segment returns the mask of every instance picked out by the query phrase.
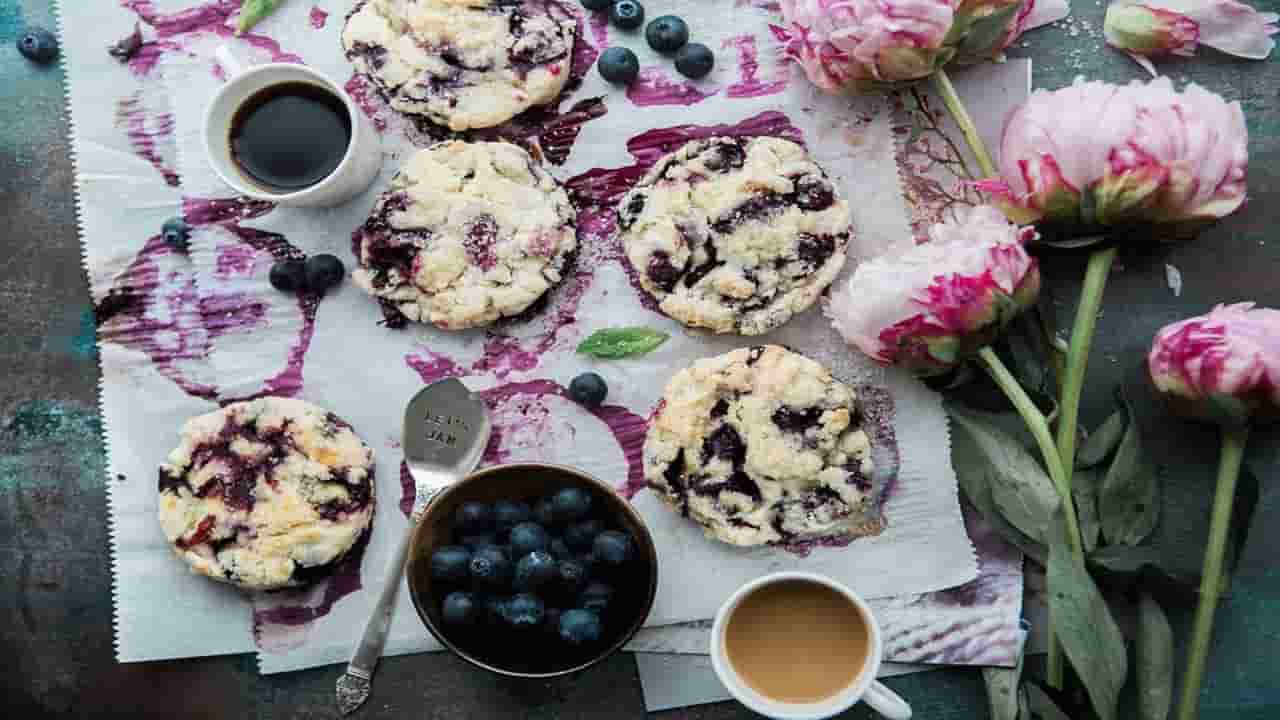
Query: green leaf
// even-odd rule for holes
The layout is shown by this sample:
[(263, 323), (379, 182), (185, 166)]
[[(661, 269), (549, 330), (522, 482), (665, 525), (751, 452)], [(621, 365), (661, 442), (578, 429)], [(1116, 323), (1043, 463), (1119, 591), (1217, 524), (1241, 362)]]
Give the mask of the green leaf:
[(644, 327), (601, 328), (578, 345), (577, 352), (599, 358), (608, 359), (618, 359), (646, 354), (660, 347), (670, 337), (666, 332)]
[(1023, 3), (1019, 2), (997, 10), (984, 17), (974, 19), (959, 46), (960, 51), (965, 54), (988, 54), (996, 45), (1008, 32), (1010, 24), (1020, 9)]
[(1024, 656), (1020, 655), (1016, 666), (1012, 668), (990, 667), (982, 667), (982, 674), (987, 690), (992, 720), (1018, 720), (1019, 712), (1019, 688)]
[(1081, 561), (1075, 557), (1065, 539), (1065, 518), (1058, 512), (1054, 527), (1055, 537), (1051, 543), (1047, 577), (1050, 612), (1055, 624), (1055, 632), (1073, 668), (1085, 687), (1095, 710), (1102, 720), (1116, 720), (1119, 695), (1128, 674), (1128, 657), (1123, 637), (1101, 593)]
[(1196, 599), (1199, 587), (1201, 570), (1198, 555), (1194, 556), (1183, 547), (1181, 551), (1152, 546), (1109, 545), (1096, 550), (1087, 557), (1088, 565), (1094, 571), (1105, 575), (1104, 579), (1110, 584), (1121, 583), (1125, 586), (1159, 593), (1163, 596), (1175, 596), (1191, 601)]
[(1032, 712), (1042, 720), (1072, 720), (1069, 716), (1054, 702), (1044, 690), (1034, 683), (1028, 683), (1025, 687), (1028, 698), (1028, 703)]
[(1101, 524), (1098, 508), (1098, 487), (1101, 477), (1096, 471), (1084, 469), (1075, 471), (1073, 475), (1072, 495), (1077, 511), (1077, 517), (1085, 552), (1092, 552), (1097, 546), (1101, 530)]
[(1076, 469), (1090, 468), (1103, 462), (1116, 448), (1123, 436), (1126, 425), (1125, 411), (1117, 410), (1096, 429), (1080, 447), (1075, 460)]
[(1159, 510), (1158, 483), (1155, 469), (1145, 455), (1136, 423), (1129, 423), (1100, 489), (1098, 502), (1103, 534), (1110, 543), (1136, 545), (1148, 536), (1155, 527)]
[(1149, 594), (1143, 593), (1140, 599), (1137, 635), (1135, 646), (1136, 666), (1135, 670), (1138, 692), (1139, 720), (1167, 720), (1172, 702), (1174, 662), (1173, 636), (1169, 622), (1162, 608)]
[(973, 464), (963, 472), (983, 472), (993, 501), (1000, 514), (1025, 535), (1038, 542), (1045, 542), (1054, 514), (1060, 504), (1060, 499), (1049, 477), (1032, 455), (1015, 439), (978, 415), (961, 411), (952, 406), (951, 413), (956, 429), (968, 434), (977, 456), (965, 460)]
[(237, 34), (243, 34), (275, 11), (283, 4), (284, 0), (244, 0), (242, 4), (237, 27)]

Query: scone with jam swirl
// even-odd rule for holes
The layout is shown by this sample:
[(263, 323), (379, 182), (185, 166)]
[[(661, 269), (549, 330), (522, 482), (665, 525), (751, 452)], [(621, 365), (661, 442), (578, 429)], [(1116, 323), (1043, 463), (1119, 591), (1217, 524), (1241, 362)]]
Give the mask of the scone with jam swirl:
[(732, 545), (749, 546), (878, 533), (881, 528), (872, 500), (872, 440), (862, 428), (859, 401), (853, 389), (833, 378), (822, 365), (782, 346), (771, 345), (739, 349), (697, 362), (676, 374), (666, 388), (648, 430), (643, 455), (646, 483), (674, 510), (703, 526), (707, 535)]
[(304, 585), (324, 576), (349, 553), (370, 527), (374, 513), (373, 452), (341, 418), (309, 403), (289, 398), (269, 397), (230, 405), (188, 420), (181, 431), (180, 442), (159, 470), (159, 520), (165, 536), (177, 555), (197, 574), (248, 589), (267, 590)]

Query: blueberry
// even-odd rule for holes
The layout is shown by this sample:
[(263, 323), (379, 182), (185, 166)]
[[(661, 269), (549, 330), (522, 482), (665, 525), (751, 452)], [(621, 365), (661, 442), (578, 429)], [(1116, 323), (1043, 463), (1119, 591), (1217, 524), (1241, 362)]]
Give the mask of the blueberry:
[(633, 551), (633, 544), (629, 535), (616, 531), (606, 531), (597, 535), (593, 543), (592, 550), (594, 557), (604, 565), (615, 567), (623, 565), (631, 558)]
[(602, 616), (606, 613), (613, 595), (613, 590), (606, 584), (599, 582), (590, 582), (579, 597), (579, 606), (583, 609), (594, 612)]
[(490, 595), (483, 598), (480, 605), (481, 609), (481, 615), (485, 621), (494, 624), (499, 624), (504, 621), (506, 608), (509, 598), (501, 595)]
[(500, 536), (508, 532), (518, 524), (528, 521), (532, 516), (532, 510), (526, 503), (507, 500), (500, 500), (495, 503), (493, 508), (495, 529)]
[(664, 15), (650, 22), (646, 27), (645, 33), (648, 44), (656, 51), (663, 53), (671, 53), (677, 51), (688, 42), (689, 30), (687, 23), (678, 16), (670, 15)]
[(557, 561), (548, 551), (539, 550), (530, 553), (522, 557), (516, 565), (514, 576), (514, 587), (518, 590), (528, 592), (535, 591), (556, 579), (557, 573)]
[(526, 521), (519, 524), (512, 528), (509, 536), (513, 557), (518, 559), (536, 551), (545, 551), (549, 546), (550, 538), (544, 529), (538, 523)]
[(499, 591), (507, 589), (511, 580), (512, 564), (506, 553), (498, 547), (492, 546), (486, 546), (478, 549), (472, 555), (469, 565), (470, 575), (477, 588), (493, 591)]
[(46, 29), (35, 27), (30, 27), (17, 38), (16, 44), (20, 53), (29, 60), (42, 64), (49, 63), (57, 57), (59, 50), (58, 41), (55, 35)]
[(543, 628), (554, 634), (558, 634), (560, 620), (563, 612), (560, 608), (546, 607), (544, 613), (544, 617)]
[(567, 544), (562, 538), (553, 538), (549, 545), (549, 550), (553, 557), (558, 560), (572, 559), (572, 553)]
[(542, 600), (536, 596), (528, 593), (522, 593), (514, 596), (505, 604), (503, 615), (508, 624), (516, 628), (525, 629), (531, 629), (540, 625), (544, 620), (545, 606)]
[(579, 375), (572, 380), (568, 390), (571, 399), (587, 408), (597, 408), (603, 404), (608, 394), (608, 387), (606, 382), (599, 374), (588, 372)]
[(597, 11), (606, 10), (613, 4), (614, 0), (581, 0), (583, 6), (590, 10)]
[(457, 538), (458, 543), (465, 546), (473, 552), (481, 547), (498, 545), (496, 535), (489, 533), (483, 533), (472, 535), (462, 535)]
[(545, 528), (552, 528), (557, 525), (554, 513), (553, 504), (550, 497), (544, 497), (535, 503), (533, 509), (533, 519)]
[(432, 554), (430, 567), (432, 579), (440, 582), (457, 583), (467, 580), (470, 574), (469, 566), (471, 558), (471, 553), (467, 548), (458, 546), (446, 546), (438, 549)]
[(494, 510), (488, 505), (480, 502), (470, 501), (462, 504), (455, 512), (455, 525), (458, 531), (465, 534), (479, 534), (486, 533), (492, 530), (494, 526)]
[(587, 610), (577, 609), (563, 611), (560, 618), (559, 631), (560, 637), (567, 643), (573, 645), (582, 645), (591, 644), (599, 641), (603, 633), (603, 627), (599, 616)]
[(474, 624), (478, 620), (480, 613), (480, 608), (476, 598), (472, 593), (457, 591), (449, 594), (445, 597), (442, 607), (442, 618), (447, 625), (462, 626)]
[(705, 45), (698, 43), (691, 43), (686, 45), (677, 53), (675, 61), (676, 68), (679, 72), (687, 77), (694, 79), (702, 78), (711, 72), (715, 63), (713, 51)]
[(607, 49), (600, 55), (597, 66), (601, 75), (606, 81), (616, 84), (630, 85), (637, 78), (639, 71), (639, 64), (638, 59), (634, 52), (627, 48), (619, 46), (615, 46)]
[(577, 487), (567, 487), (556, 492), (552, 499), (554, 512), (557, 518), (567, 523), (585, 518), (591, 512), (592, 498), (589, 492)]
[(305, 269), (307, 289), (316, 292), (322, 293), (339, 285), (345, 276), (345, 267), (340, 259), (330, 254), (320, 254), (306, 260)]
[(576, 597), (586, 582), (588, 573), (586, 568), (580, 563), (574, 560), (563, 560), (557, 563), (557, 573), (556, 582), (561, 593), (568, 597)]
[(189, 238), (190, 228), (182, 217), (174, 217), (165, 221), (162, 227), (162, 237), (165, 243), (172, 248), (182, 253), (189, 253)]
[(621, 29), (632, 30), (641, 26), (644, 22), (645, 12), (644, 6), (634, 0), (617, 0), (610, 10), (610, 19), (613, 24)]
[(307, 282), (304, 262), (300, 260), (281, 260), (272, 265), (269, 275), (269, 281), (274, 288), (282, 292), (296, 292), (301, 290), (305, 287)]
[(578, 553), (574, 556), (574, 560), (584, 568), (589, 575), (594, 570), (598, 564), (598, 560), (590, 550), (582, 552)]
[(567, 526), (563, 539), (570, 548), (581, 551), (591, 548), (595, 538), (603, 529), (602, 525), (596, 518), (588, 518)]

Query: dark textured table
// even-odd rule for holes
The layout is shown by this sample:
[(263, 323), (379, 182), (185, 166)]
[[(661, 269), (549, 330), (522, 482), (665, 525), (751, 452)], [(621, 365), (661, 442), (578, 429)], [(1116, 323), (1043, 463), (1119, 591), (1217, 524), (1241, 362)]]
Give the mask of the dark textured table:
[[(79, 258), (61, 71), (34, 67), (18, 57), (13, 42), (24, 23), (53, 26), (49, 0), (0, 0), (0, 203), (5, 227), (0, 274), (0, 520), (0, 644), (3, 654), (3, 716), (17, 720), (41, 717), (175, 717), (246, 718), (333, 717), (333, 668), (261, 678), (252, 655), (119, 666), (113, 658), (103, 450), (96, 401), (97, 370), (93, 315)], [(1134, 365), (1160, 325), (1218, 302), (1250, 299), (1280, 307), (1280, 167), (1280, 52), (1266, 62), (1237, 62), (1206, 52), (1203, 57), (1161, 65), (1178, 82), (1194, 80), (1243, 103), (1251, 134), (1250, 200), (1246, 209), (1190, 242), (1122, 259), (1111, 283), (1090, 370), (1083, 418), (1092, 425), (1112, 409), (1111, 389)], [(1280, 489), (1275, 438), (1256, 433), (1248, 463), (1262, 480), (1262, 495), (1238, 576), (1220, 612), (1203, 705), (1203, 718), (1240, 720), (1280, 718)], [(450, 717), (619, 718), (644, 715), (639, 685), (631, 656), (621, 655), (571, 681), (525, 683), (494, 678), (441, 654), (386, 659), (364, 718)], [(1149, 444), (1160, 456), (1166, 499), (1160, 534), (1204, 533), (1217, 441), (1212, 433), (1168, 420), (1147, 403), (1140, 414)], [(1073, 19), (1033, 34), (1013, 54), (1035, 57), (1035, 85), (1058, 88), (1078, 74), (1116, 81), (1139, 77), (1137, 66), (1102, 45), (1100, 0), (1076, 0)], [(978, 672), (950, 670), (890, 680), (889, 684), (913, 700), (919, 719), (983, 718), (988, 715)], [(1067, 325), (1084, 261), (1079, 255), (1046, 256), (1049, 300)], [(751, 714), (733, 703), (669, 712), (672, 718), (743, 718)], [(1180, 268), (1186, 290), (1176, 299), (1165, 284), (1165, 263)], [(1179, 638), (1185, 635), (1190, 612), (1174, 612)], [(1254, 5), (1274, 7), (1276, 0), (1254, 0)], [(870, 718), (861, 708), (846, 717)]]

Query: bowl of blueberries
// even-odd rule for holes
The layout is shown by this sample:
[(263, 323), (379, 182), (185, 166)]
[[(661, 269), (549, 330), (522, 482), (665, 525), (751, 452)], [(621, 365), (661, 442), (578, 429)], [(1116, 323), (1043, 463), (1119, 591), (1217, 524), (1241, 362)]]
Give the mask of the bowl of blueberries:
[(638, 512), (608, 484), (573, 468), (543, 464), (512, 464), (483, 469), (445, 489), (432, 502), (413, 534), (406, 573), (413, 602), (427, 629), (447, 648), (475, 666), (509, 677), (546, 678), (572, 673), (596, 664), (624, 646), (640, 628), (651, 610), (657, 587), (658, 562), (654, 543)]

